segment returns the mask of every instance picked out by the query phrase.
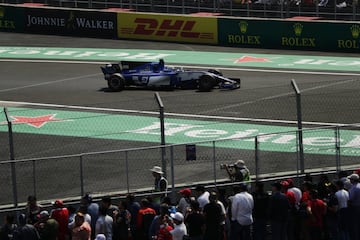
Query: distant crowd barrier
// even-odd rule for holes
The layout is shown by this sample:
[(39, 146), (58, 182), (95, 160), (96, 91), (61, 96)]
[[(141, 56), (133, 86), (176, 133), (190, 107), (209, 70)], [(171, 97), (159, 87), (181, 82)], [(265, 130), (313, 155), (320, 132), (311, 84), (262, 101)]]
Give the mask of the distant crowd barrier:
[(349, 52), (360, 52), (360, 26), (359, 22), (323, 21), (319, 20), (313, 21), (306, 21), (290, 19), (260, 19), (217, 16), (202, 16), (175, 14), (136, 13), (129, 11), (120, 12), (105, 10), (74, 9), (47, 7), (32, 7), (21, 5), (0, 4), (0, 30), (7, 32), (33, 33), (117, 39), (127, 39), (206, 44), (223, 46), (275, 49), (326, 51)]

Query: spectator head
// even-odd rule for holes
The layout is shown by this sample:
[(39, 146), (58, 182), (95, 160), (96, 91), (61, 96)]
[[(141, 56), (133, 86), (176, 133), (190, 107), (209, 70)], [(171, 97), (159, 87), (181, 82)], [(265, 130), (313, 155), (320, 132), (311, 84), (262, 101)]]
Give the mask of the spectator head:
[(38, 216), (38, 219), (40, 219), (40, 221), (47, 221), (45, 220), (49, 219), (50, 216), (48, 211), (44, 210), (43, 211), (42, 210)]
[(309, 191), (309, 195), (311, 199), (317, 199), (319, 194), (318, 195), (318, 191), (316, 189), (312, 189)]
[(169, 205), (165, 203), (162, 203), (160, 206), (160, 215), (164, 216), (165, 215), (169, 213)]
[(90, 193), (86, 193), (81, 199), (81, 203), (82, 205), (86, 205), (86, 206), (92, 203), (92, 199), (93, 200), (91, 195)]
[(106, 240), (106, 236), (103, 234), (97, 234), (95, 238), (95, 240)]
[(100, 206), (99, 209), (99, 215), (104, 216), (108, 215), (107, 214), (107, 210), (109, 209), (103, 206)]
[(20, 214), (18, 217), (18, 221), (20, 226), (24, 226), (26, 224), (27, 218), (26, 220), (26, 215), (24, 214)]
[(64, 206), (64, 204), (62, 200), (59, 199), (53, 202), (52, 203), (53, 207), (56, 208), (63, 208)]
[(287, 183), (288, 181), (289, 187), (290, 188), (294, 187), (294, 180), (291, 178), (286, 179)]
[(126, 195), (126, 200), (129, 202), (134, 202), (135, 200), (135, 195), (131, 193), (130, 193)]
[(119, 209), (127, 209), (128, 206), (126, 201), (122, 200), (120, 200), (118, 206)]
[(150, 205), (150, 203), (148, 199), (147, 198), (143, 198), (141, 201), (141, 206), (144, 207), (149, 207)]
[(209, 200), (211, 202), (216, 202), (217, 200), (217, 193), (213, 191), (211, 193), (210, 191)]
[(161, 168), (160, 166), (155, 166), (151, 169), (150, 170), (152, 173), (154, 177), (158, 177), (164, 174), (164, 173)]
[(349, 179), (351, 183), (355, 183), (359, 182), (359, 175), (355, 173), (351, 174), (349, 177), (348, 175), (348, 179)]
[(312, 176), (308, 173), (307, 173), (304, 178), (304, 181), (310, 182), (314, 181), (313, 180)]
[(240, 192), (243, 192), (248, 190), (248, 188), (247, 184), (243, 183), (241, 183), (240, 182), (239, 187)]
[(27, 200), (27, 204), (30, 206), (36, 206), (37, 202), (37, 200), (36, 196), (32, 195), (28, 196)]
[(85, 215), (83, 213), (79, 212), (77, 212), (75, 216), (75, 224), (76, 226), (80, 226), (84, 223), (85, 219)]
[(111, 198), (108, 196), (104, 196), (101, 201), (101, 205), (106, 208), (109, 208), (111, 204)]
[(282, 190), (287, 191), (287, 190), (289, 187), (289, 183), (285, 180), (281, 181), (280, 183), (282, 187)]
[(235, 165), (235, 166), (240, 168), (245, 166), (245, 162), (242, 160), (237, 160), (234, 165)]
[(182, 213), (178, 212), (174, 213), (173, 213), (170, 215), (172, 219), (173, 219), (175, 224), (178, 225), (182, 223), (184, 219), (184, 217)]
[(203, 185), (200, 185), (196, 186), (195, 190), (200, 193), (204, 193), (205, 191), (205, 187)]
[(191, 200), (190, 204), (190, 208), (195, 212), (200, 210), (200, 206), (198, 201), (194, 200)]
[(335, 185), (337, 188), (337, 189), (341, 190), (339, 189), (344, 189), (344, 182), (340, 180), (337, 180), (335, 183)]
[(182, 189), (178, 192), (181, 194), (185, 197), (190, 197), (191, 195), (191, 189), (189, 188), (185, 188), (183, 189)]
[(162, 199), (162, 203), (164, 203), (168, 205), (172, 205), (171, 198), (168, 196), (166, 196)]
[(338, 174), (339, 179), (344, 178), (346, 178), (348, 176), (348, 172), (343, 170), (344, 171), (340, 171)]
[(278, 181), (277, 181), (273, 183), (272, 186), (272, 190), (276, 192), (279, 191), (281, 191), (282, 186), (280, 182)]

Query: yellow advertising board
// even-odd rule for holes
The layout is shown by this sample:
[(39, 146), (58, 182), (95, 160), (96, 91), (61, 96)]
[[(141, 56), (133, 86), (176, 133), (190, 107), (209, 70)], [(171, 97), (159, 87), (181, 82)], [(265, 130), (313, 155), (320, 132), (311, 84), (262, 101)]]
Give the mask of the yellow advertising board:
[(117, 17), (118, 27), (118, 37), (121, 39), (135, 39), (159, 41), (179, 42), (216, 44), (218, 43), (217, 28), (217, 19), (214, 17), (201, 17), (178, 15), (156, 14), (131, 13), (125, 12), (120, 12)]

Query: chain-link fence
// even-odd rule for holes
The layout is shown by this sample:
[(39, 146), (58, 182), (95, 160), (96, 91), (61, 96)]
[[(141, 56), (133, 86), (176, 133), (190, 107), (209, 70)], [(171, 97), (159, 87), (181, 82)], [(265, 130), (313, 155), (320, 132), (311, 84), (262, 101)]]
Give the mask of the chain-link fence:
[(358, 20), (360, 17), (360, 12), (358, 4), (356, 0), (350, 1), (326, 0), (259, 0), (255, 1), (243, 0), (170, 0), (163, 1), (155, 0), (122, 0), (118, 1), (108, 0), (35, 0), (28, 1), (20, 0), (2, 0), (1, 3), (13, 3), (20, 4), (25, 2), (38, 3), (59, 7), (82, 8), (92, 8), (96, 9), (109, 8), (118, 8), (141, 12), (175, 13), (180, 14), (204, 13), (216, 15), (225, 15), (247, 17), (282, 18), (287, 18), (299, 16), (306, 18), (315, 19), (320, 18), (324, 19), (347, 20)]
[(153, 179), (149, 170), (155, 165), (162, 166), (162, 149), (165, 149), (165, 159), (166, 175), (169, 181), (170, 192), (175, 186), (192, 185), (200, 182), (213, 184), (219, 182), (229, 181), (228, 175), (219, 165), (224, 164), (231, 164), (240, 159), (244, 159), (253, 177), (253, 180), (279, 176), (294, 175), (306, 172), (319, 172), (328, 170), (337, 171), (342, 167), (358, 163), (360, 143), (358, 135), (353, 135), (354, 131), (359, 132), (359, 126), (347, 126), (339, 128), (325, 128), (308, 129), (303, 131), (304, 151), (304, 169), (301, 169), (301, 159), (299, 159), (297, 131), (276, 133), (261, 135), (255, 137), (230, 139), (153, 147), (147, 147), (114, 151), (107, 151), (55, 157), (27, 159), (1, 162), (1, 188), (5, 194), (1, 195), (0, 200), (1, 204), (8, 204), (25, 201), (26, 196), (35, 194), (40, 199), (68, 198), (82, 195), (86, 192), (105, 194), (119, 192), (139, 192), (153, 189)]

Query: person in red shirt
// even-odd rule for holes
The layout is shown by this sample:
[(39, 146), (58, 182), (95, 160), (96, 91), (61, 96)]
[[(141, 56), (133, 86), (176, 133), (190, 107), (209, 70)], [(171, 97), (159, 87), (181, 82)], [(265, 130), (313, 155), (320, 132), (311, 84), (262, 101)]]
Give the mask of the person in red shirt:
[(309, 228), (310, 238), (312, 240), (317, 240), (321, 239), (323, 231), (324, 225), (324, 217), (326, 213), (327, 207), (326, 203), (322, 200), (318, 198), (318, 194), (316, 190), (310, 190), (309, 195), (309, 199), (307, 207), (308, 218), (307, 223)]
[(58, 240), (65, 240), (65, 239), (68, 234), (68, 230), (69, 212), (68, 210), (65, 206), (64, 208), (64, 204), (62, 200), (55, 200), (57, 201), (53, 202), (53, 208), (50, 214), (50, 217), (56, 220), (59, 224)]
[(148, 200), (146, 199), (142, 199), (141, 202), (141, 207), (137, 215), (137, 230), (138, 238), (135, 239), (148, 240), (149, 238), (149, 231), (151, 224), (153, 220), (156, 215), (156, 211), (154, 209), (150, 208), (150, 204)]

